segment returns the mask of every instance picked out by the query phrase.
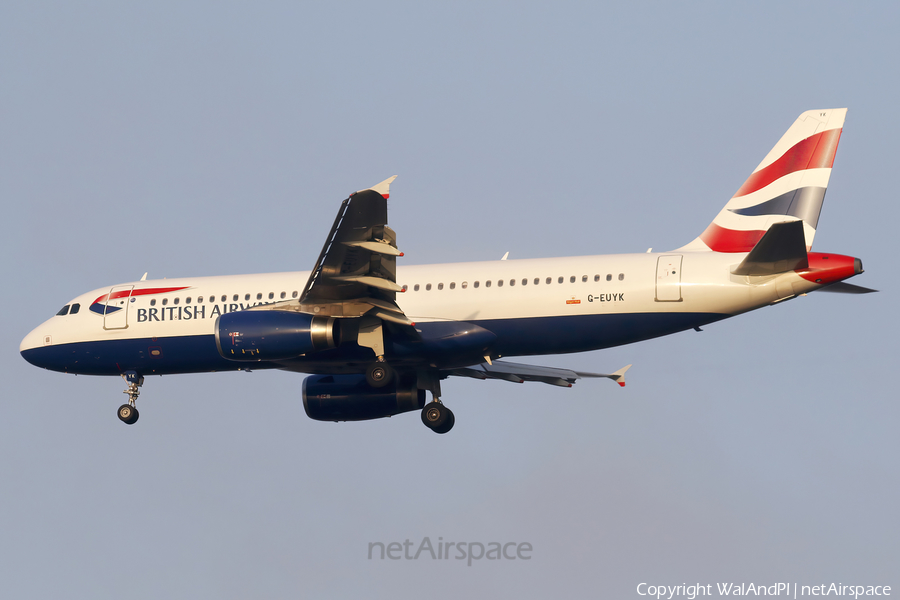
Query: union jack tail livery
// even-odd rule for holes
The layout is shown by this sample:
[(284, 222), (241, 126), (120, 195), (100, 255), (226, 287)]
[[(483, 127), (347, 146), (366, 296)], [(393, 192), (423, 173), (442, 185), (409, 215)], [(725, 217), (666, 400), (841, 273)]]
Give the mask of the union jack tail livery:
[(687, 251), (710, 251), (728, 253), (739, 253), (751, 251), (773, 224), (798, 220), (802, 221), (806, 248), (811, 249), (819, 217), (847, 110), (847, 108), (808, 111), (801, 114), (702, 234), (680, 250)]

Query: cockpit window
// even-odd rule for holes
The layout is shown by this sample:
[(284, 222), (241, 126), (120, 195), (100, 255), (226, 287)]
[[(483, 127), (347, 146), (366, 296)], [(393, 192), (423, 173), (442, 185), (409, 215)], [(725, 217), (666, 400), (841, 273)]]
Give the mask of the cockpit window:
[(67, 315), (69, 311), (70, 305), (66, 305), (60, 309), (57, 314), (57, 316), (63, 316)]
[(75, 303), (71, 305), (70, 314), (76, 314), (79, 312), (80, 308), (80, 304), (76, 303)]

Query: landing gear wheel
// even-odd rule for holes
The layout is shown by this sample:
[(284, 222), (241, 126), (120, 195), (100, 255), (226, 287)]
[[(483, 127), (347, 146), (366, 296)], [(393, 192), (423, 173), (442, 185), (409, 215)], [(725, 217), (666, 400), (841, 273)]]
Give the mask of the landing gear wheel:
[(381, 388), (387, 386), (393, 379), (394, 375), (394, 371), (387, 363), (381, 362), (374, 362), (366, 369), (366, 380), (370, 387), (377, 388)]
[(139, 413), (137, 409), (129, 404), (124, 404), (118, 408), (118, 418), (125, 423), (130, 425), (136, 423), (139, 417)]
[(455, 422), (455, 418), (451, 410), (439, 402), (433, 401), (424, 407), (421, 414), (422, 422), (428, 427), (437, 433), (441, 434), (446, 433), (452, 428)]
[(434, 428), (435, 433), (441, 434), (445, 434), (451, 430), (455, 423), (455, 417), (451, 410), (445, 408), (446, 412), (448, 413), (448, 417), (445, 422), (442, 426), (438, 428)]

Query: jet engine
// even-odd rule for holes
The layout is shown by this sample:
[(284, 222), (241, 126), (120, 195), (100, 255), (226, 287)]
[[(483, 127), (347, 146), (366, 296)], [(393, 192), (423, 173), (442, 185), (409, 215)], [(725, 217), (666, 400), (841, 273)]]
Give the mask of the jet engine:
[(337, 320), (330, 317), (321, 317), (303, 313), (274, 310), (243, 310), (224, 314), (218, 317), (215, 328), (215, 338), (218, 350), (224, 358), (237, 361), (255, 361), (291, 359), (312, 352), (335, 348), (339, 342)]
[(396, 383), (383, 388), (373, 388), (367, 383), (365, 374), (352, 374), (350, 375), (315, 375), (305, 378), (302, 387), (302, 394), (305, 411), (311, 419), (322, 421), (357, 421), (388, 417), (405, 412), (422, 409), (425, 404), (426, 391), (417, 388), (415, 379), (408, 381), (401, 379)]

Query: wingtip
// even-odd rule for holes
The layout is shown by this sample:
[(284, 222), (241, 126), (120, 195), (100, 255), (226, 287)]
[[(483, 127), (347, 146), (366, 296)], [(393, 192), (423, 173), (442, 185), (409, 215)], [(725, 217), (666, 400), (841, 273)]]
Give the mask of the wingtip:
[[(394, 175), (383, 181), (367, 189), (377, 192), (387, 199), (389, 196), (390, 185), (397, 177), (397, 175)], [(366, 190), (359, 190), (362, 191), (368, 191)]]
[(620, 387), (625, 387), (625, 373), (633, 366), (630, 364), (613, 373), (611, 377)]

